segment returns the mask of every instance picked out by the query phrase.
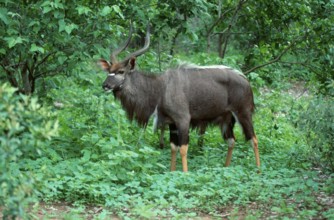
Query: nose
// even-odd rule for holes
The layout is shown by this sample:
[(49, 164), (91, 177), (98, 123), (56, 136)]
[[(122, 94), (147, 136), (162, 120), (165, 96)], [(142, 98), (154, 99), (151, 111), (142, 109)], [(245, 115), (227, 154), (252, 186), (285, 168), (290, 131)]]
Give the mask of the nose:
[(112, 89), (108, 84), (103, 84), (102, 87), (105, 91), (108, 91)]

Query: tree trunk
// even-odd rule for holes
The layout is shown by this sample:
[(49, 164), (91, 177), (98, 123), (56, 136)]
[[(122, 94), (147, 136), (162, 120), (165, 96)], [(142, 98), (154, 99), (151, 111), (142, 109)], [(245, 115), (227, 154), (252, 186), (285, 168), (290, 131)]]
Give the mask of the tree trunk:
[(31, 89), (29, 81), (28, 72), (27, 62), (25, 62), (22, 68), (21, 72), (22, 84), (23, 82), (22, 92), (27, 95), (30, 94), (31, 94)]
[(170, 50), (170, 55), (172, 56), (174, 54), (174, 50), (176, 43), (177, 38), (181, 31), (181, 28), (180, 27), (178, 28), (176, 33), (172, 39), (172, 44)]
[(223, 33), (219, 33), (218, 44), (218, 49), (219, 57), (223, 58), (223, 50), (222, 46), (223, 42), (223, 36), (224, 34)]

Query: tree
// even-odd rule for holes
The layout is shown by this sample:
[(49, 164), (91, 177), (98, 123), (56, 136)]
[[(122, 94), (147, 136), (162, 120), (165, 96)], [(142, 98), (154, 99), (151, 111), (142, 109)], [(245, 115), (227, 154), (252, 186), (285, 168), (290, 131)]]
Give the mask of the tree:
[[(100, 53), (108, 53), (108, 47), (102, 45), (102, 42), (110, 45), (113, 41), (107, 33), (113, 32), (118, 37), (123, 30), (115, 21), (115, 19), (121, 19), (123, 16), (118, 5), (90, 4), (90, 1), (84, 1), (80, 4), (74, 4), (70, 1), (50, 0), (52, 1), (30, 1), (14, 2), (10, 1), (0, 4), (0, 34), (3, 36), (0, 40), (0, 58), (1, 60), (0, 79), (6, 79), (13, 86), (17, 88), (20, 93), (31, 94), (36, 91), (36, 83), (39, 79), (55, 75), (61, 73), (70, 74), (74, 67), (81, 61), (92, 57), (93, 54)], [(126, 21), (118, 22), (122, 24)]]
[[(245, 61), (242, 68), (246, 73), (276, 62), (292, 65), (301, 65), (314, 72), (321, 69), (325, 70), (320, 62), (327, 62), (323, 59), (330, 60), (327, 58), (334, 56), (329, 53), (334, 45), (327, 39), (334, 37), (333, 28), (334, 14), (332, 9), (334, 5), (331, 1), (324, 1), (320, 3), (317, 0), (305, 2), (295, 1), (257, 1), (247, 2), (245, 7), (237, 25), (245, 33), (251, 33), (247, 35), (235, 35), (234, 40), (240, 42), (239, 47), (245, 54)], [(293, 60), (286, 60), (286, 54), (293, 56)]]
[(164, 0), (158, 2), (158, 6), (159, 14), (155, 17), (156, 25), (162, 33), (166, 40), (171, 39), (170, 51), (169, 54), (172, 55), (174, 54), (175, 47), (177, 43), (177, 39), (181, 34), (186, 35), (193, 41), (199, 41), (198, 36), (197, 29), (193, 26), (196, 26), (197, 21), (192, 20), (195, 18), (198, 18), (199, 15), (204, 13), (207, 11), (208, 5), (207, 1), (203, 0), (195, 0), (197, 1), (189, 0), (174, 0), (170, 1)]

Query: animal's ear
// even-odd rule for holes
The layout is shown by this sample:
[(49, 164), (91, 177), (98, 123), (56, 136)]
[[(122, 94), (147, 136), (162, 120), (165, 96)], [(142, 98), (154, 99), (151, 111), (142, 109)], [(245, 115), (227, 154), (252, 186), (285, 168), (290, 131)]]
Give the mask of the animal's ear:
[(108, 72), (111, 65), (109, 62), (103, 59), (100, 59), (97, 63), (103, 70)]
[(130, 58), (129, 62), (130, 66), (130, 68), (132, 71), (135, 67), (136, 58), (135, 57), (131, 57), (133, 58)]

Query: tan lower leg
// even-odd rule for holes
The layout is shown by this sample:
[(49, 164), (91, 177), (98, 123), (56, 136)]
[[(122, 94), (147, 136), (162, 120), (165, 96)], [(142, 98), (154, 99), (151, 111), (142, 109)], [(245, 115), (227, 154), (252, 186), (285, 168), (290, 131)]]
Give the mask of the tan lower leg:
[(175, 171), (176, 169), (176, 159), (178, 148), (179, 147), (175, 146), (172, 142), (171, 145), (171, 171)]
[(254, 136), (251, 141), (251, 143), (253, 147), (255, 155), (256, 163), (257, 166), (260, 167), (260, 159), (258, 147), (258, 141), (256, 137), (257, 136)]
[(226, 160), (225, 167), (228, 167), (229, 166), (231, 162), (233, 149), (235, 144), (235, 140), (233, 138), (229, 138), (231, 139), (228, 139), (228, 151)]
[(188, 172), (187, 159), (187, 157), (188, 145), (182, 145), (180, 149), (181, 159), (182, 157), (182, 162), (183, 172)]

